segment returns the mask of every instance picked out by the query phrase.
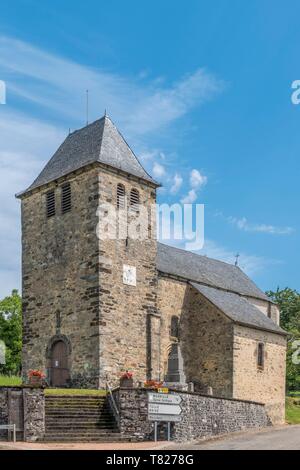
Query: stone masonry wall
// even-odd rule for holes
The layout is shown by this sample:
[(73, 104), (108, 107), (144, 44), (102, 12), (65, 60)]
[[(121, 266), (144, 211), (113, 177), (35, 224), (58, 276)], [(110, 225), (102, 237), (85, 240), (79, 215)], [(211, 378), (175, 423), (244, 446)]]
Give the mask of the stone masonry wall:
[[(17, 439), (22, 439), (28, 442), (32, 442), (43, 438), (45, 433), (45, 403), (44, 390), (39, 388), (23, 387), (0, 387), (0, 424), (17, 424)], [(0, 440), (7, 440), (7, 431), (3, 429), (0, 433)], [(9, 395), (10, 394), (20, 397), (10, 402)], [(22, 422), (22, 430), (19, 430), (18, 423)]]
[[(244, 399), (252, 399), (266, 404), (266, 409), (272, 420), (273, 424), (281, 424), (284, 422), (285, 408), (285, 384), (286, 350), (286, 340), (284, 336), (240, 326), (236, 325), (234, 329), (233, 394), (233, 398)], [(257, 349), (259, 341), (264, 343), (265, 352), (264, 367), (260, 369), (257, 365)]]
[[(178, 392), (182, 399), (181, 405), (182, 409), (182, 422), (172, 424), (172, 439), (179, 441), (183, 441), (207, 437), (254, 428), (262, 428), (271, 424), (266, 412), (264, 405), (258, 403), (247, 401), (223, 399), (205, 396), (193, 393)], [(120, 411), (120, 432), (128, 437), (137, 440), (149, 440), (153, 438), (154, 423), (147, 420), (148, 396), (147, 398), (148, 390), (144, 389), (118, 389), (113, 392), (118, 402)]]
[(195, 290), (184, 282), (175, 280), (165, 277), (159, 277), (159, 287), (158, 310), (161, 315), (161, 368), (163, 372), (162, 379), (166, 373), (168, 354), (171, 343), (175, 340), (170, 337), (171, 316), (175, 315), (179, 317), (179, 341), (183, 358), (185, 376), (187, 382), (198, 382), (204, 386), (211, 386), (215, 395), (227, 397), (232, 397), (232, 353), (233, 327), (232, 323)]
[(45, 398), (43, 389), (33, 388), (27, 388), (23, 390), (24, 422), (24, 440), (28, 442), (36, 441), (43, 439), (45, 432)]
[(255, 299), (251, 297), (246, 297), (249, 302), (260, 310), (264, 315), (268, 316), (278, 325), (279, 325), (280, 319), (280, 312), (278, 306), (271, 302), (264, 300), (259, 299)]
[[(50, 340), (57, 334), (65, 335), (70, 343), (69, 366), (72, 372), (71, 381), (74, 385), (81, 384), (83, 376), (85, 386), (97, 387), (99, 382), (99, 286), (98, 263), (98, 240), (96, 236), (97, 219), (96, 215), (98, 192), (98, 170), (95, 168), (61, 180), (58, 184), (52, 183), (47, 187), (35, 192), (22, 200), (23, 290), (23, 374), (26, 379), (28, 369), (41, 369), (46, 371), (49, 364), (45, 354)], [(72, 211), (62, 215), (60, 209), (61, 184), (67, 181), (71, 182), (72, 200)], [(56, 215), (50, 218), (46, 218), (46, 194), (49, 189), (56, 189)], [(56, 324), (58, 314), (60, 318), (60, 325)]]
[[(133, 187), (139, 191), (140, 203), (149, 208), (155, 203), (155, 187), (98, 166), (72, 175), (33, 193), (22, 200), (23, 280), (23, 329), (24, 333), (23, 356), (23, 374), (25, 378), (29, 369), (47, 370), (49, 366), (49, 348), (53, 339), (63, 337), (68, 341), (69, 353), (68, 365), (71, 372), (70, 386), (103, 387), (107, 379), (116, 384), (119, 376), (126, 369), (133, 370), (135, 381), (143, 381), (152, 374), (151, 350), (158, 341), (152, 337), (156, 315), (157, 282), (156, 261), (156, 226), (148, 224), (149, 238), (145, 240), (108, 239), (104, 240), (97, 237), (96, 230), (99, 219), (97, 213), (98, 203), (110, 203), (115, 209), (118, 182), (125, 186), (127, 197)], [(62, 215), (60, 209), (61, 185), (67, 181), (71, 182), (72, 200), (72, 211)], [(137, 286), (128, 286), (123, 283), (123, 264), (137, 267)], [(51, 188), (56, 190), (56, 216), (46, 218), (46, 194)], [(58, 314), (61, 320), (57, 325)]]
[[(107, 378), (112, 385), (116, 386), (121, 373), (128, 369), (133, 372), (135, 382), (143, 381), (152, 374), (151, 347), (152, 342), (150, 325), (156, 316), (157, 286), (156, 255), (156, 239), (150, 238), (156, 236), (155, 224), (152, 233), (148, 232), (149, 239), (143, 240), (122, 239), (112, 240), (100, 240), (99, 244), (100, 298), (100, 365), (102, 385)], [(124, 185), (127, 198), (129, 198), (130, 190), (136, 187), (140, 196), (140, 203), (149, 209), (155, 202), (155, 189), (151, 186), (136, 181), (129, 177), (104, 171), (99, 177), (99, 202), (112, 204), (116, 208), (116, 193), (118, 182)], [(136, 286), (123, 284), (123, 265), (136, 267)], [(140, 216), (132, 214), (132, 218)]]

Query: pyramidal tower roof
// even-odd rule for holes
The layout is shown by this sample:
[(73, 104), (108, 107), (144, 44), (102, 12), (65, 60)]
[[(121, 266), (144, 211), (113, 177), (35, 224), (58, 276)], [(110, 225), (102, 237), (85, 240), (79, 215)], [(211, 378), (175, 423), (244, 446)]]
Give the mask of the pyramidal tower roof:
[(35, 180), (26, 190), (18, 194), (18, 198), (30, 191), (86, 166), (98, 162), (109, 166), (152, 183), (156, 186), (160, 186), (145, 170), (121, 134), (108, 116), (106, 115), (100, 119), (68, 135), (66, 139), (60, 146)]

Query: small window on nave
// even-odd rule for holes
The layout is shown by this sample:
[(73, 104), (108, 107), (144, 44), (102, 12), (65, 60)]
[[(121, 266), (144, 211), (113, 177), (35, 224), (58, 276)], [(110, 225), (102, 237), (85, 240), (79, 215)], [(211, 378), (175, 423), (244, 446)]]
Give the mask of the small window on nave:
[(170, 336), (177, 338), (179, 337), (179, 318), (176, 316), (172, 316), (171, 319), (170, 332)]
[(260, 369), (264, 368), (265, 352), (265, 347), (264, 343), (258, 343), (257, 356), (257, 365)]

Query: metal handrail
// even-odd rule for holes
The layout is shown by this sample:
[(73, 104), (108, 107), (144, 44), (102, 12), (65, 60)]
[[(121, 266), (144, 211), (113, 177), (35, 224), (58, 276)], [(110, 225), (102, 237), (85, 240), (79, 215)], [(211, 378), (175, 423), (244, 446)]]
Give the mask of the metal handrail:
[(119, 417), (119, 410), (116, 404), (114, 397), (112, 393), (111, 387), (109, 385), (107, 381), (106, 383), (106, 389), (109, 394), (109, 397), (112, 403), (115, 414), (116, 412), (117, 417)]

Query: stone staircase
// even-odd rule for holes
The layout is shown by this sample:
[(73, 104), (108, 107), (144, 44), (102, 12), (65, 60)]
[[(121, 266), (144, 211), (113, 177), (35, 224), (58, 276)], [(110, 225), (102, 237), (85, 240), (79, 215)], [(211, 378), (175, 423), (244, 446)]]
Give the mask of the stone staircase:
[(45, 397), (45, 417), (46, 431), (44, 441), (67, 442), (85, 442), (98, 441), (107, 442), (124, 441), (129, 440), (122, 436), (119, 432), (116, 421), (111, 411), (106, 397), (89, 395), (73, 396), (54, 395)]

